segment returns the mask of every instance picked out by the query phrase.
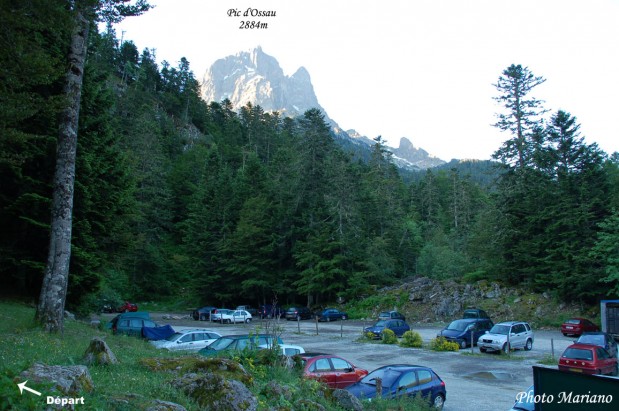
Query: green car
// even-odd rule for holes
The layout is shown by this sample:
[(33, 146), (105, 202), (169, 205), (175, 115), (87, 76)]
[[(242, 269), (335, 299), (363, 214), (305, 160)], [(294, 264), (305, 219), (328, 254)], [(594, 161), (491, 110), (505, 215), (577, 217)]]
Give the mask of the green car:
[(257, 335), (236, 335), (222, 336), (206, 347), (200, 350), (199, 354), (206, 356), (213, 356), (221, 354), (225, 352), (234, 351), (240, 351), (246, 349), (259, 349), (263, 346), (271, 347), (275, 342), (279, 345), (284, 343), (281, 338), (265, 334), (259, 334)]
[(114, 334), (121, 334), (142, 337), (142, 327), (157, 327), (156, 323), (152, 321), (148, 312), (141, 312), (131, 312), (119, 314), (108, 323), (107, 328), (110, 328)]

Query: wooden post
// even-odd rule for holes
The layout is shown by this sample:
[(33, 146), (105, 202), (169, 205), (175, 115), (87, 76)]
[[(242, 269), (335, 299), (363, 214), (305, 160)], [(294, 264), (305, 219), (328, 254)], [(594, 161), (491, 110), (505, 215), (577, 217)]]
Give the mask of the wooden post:
[(382, 379), (380, 378), (376, 378), (376, 396), (377, 398), (381, 398), (382, 396)]

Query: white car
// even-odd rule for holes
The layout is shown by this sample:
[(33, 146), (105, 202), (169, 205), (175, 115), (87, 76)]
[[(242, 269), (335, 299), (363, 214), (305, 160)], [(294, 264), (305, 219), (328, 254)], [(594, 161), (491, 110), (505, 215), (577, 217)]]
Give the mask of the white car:
[[(296, 355), (305, 353), (305, 351), (302, 347), (297, 345), (283, 344), (278, 344), (278, 346), (280, 350), (282, 355), (290, 357)], [(269, 349), (272, 347), (268, 344), (264, 344), (259, 346), (260, 349)]]
[(529, 324), (525, 322), (517, 321), (510, 321), (496, 324), (488, 331), (480, 336), (478, 340), (478, 345), (480, 352), (495, 351), (501, 351), (508, 354), (510, 350), (518, 349), (531, 350), (533, 345), (534, 338), (534, 334)]
[(212, 321), (221, 322), (222, 324), (227, 323), (248, 323), (252, 321), (252, 315), (248, 311), (244, 310), (234, 310), (218, 309), (216, 313), (212, 314)]
[(179, 351), (183, 350), (190, 351), (197, 351), (211, 344), (211, 343), (222, 336), (218, 333), (210, 330), (202, 329), (191, 329), (179, 331), (173, 334), (169, 337), (163, 340), (153, 341), (149, 342), (157, 348), (162, 349), (166, 349), (170, 351)]

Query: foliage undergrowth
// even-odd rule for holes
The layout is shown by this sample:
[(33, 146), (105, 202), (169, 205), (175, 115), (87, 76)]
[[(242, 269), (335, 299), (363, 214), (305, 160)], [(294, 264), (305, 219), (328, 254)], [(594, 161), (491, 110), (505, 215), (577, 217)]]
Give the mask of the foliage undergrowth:
[(430, 341), (430, 348), (435, 351), (459, 351), (459, 346), (457, 343), (448, 341), (443, 337), (438, 337)]
[(422, 348), (423, 344), (423, 340), (421, 336), (418, 332), (409, 330), (404, 333), (400, 342), (400, 346), (404, 347), (415, 348)]
[(383, 343), (386, 344), (396, 344), (398, 343), (398, 339), (397, 337), (393, 331), (389, 329), (384, 329), (381, 333), (381, 338)]
[[(28, 393), (20, 394), (17, 384), (24, 381), (19, 374), (36, 363), (51, 365), (79, 365), (91, 339), (96, 336), (103, 338), (119, 360), (119, 364), (111, 366), (88, 366), (96, 390), (91, 393), (82, 393), (85, 405), (79, 409), (108, 411), (139, 409), (132, 401), (143, 399), (143, 401), (158, 399), (179, 404), (190, 411), (202, 409), (199, 405), (180, 390), (173, 387), (170, 383), (175, 377), (173, 372), (153, 371), (144, 364), (146, 358), (169, 358), (189, 356), (156, 349), (146, 341), (133, 337), (112, 335), (108, 332), (78, 321), (66, 321), (63, 336), (44, 333), (34, 322), (34, 308), (20, 303), (0, 302), (0, 390), (3, 394), (0, 403), (0, 410), (37, 410), (45, 408), (46, 395), (57, 395), (50, 391), (51, 387), (30, 380), (27, 386), (44, 394), (40, 397)], [(282, 366), (281, 359), (268, 352), (245, 351), (232, 356), (251, 374), (253, 383), (249, 387), (258, 400), (258, 410), (315, 410), (318, 403), (326, 410), (342, 411), (331, 399), (330, 391), (322, 383), (301, 378), (298, 366), (292, 369)], [(415, 411), (428, 409), (423, 402), (380, 400), (366, 405), (368, 410), (398, 409)], [(272, 391), (273, 381), (284, 388), (288, 395), (280, 395)]]

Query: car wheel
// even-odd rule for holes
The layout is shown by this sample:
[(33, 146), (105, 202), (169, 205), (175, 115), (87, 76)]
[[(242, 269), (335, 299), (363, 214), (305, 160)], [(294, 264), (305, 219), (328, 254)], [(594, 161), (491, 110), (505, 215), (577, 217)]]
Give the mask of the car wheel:
[(505, 343), (502, 348), (502, 352), (506, 354), (509, 354), (510, 352), (510, 347), (508, 343)]
[(563, 335), (567, 337), (569, 335), (567, 333), (563, 333)]
[(251, 318), (247, 318), (245, 321), (246, 323), (250, 323), (252, 319)]
[(326, 322), (330, 322), (330, 317), (326, 317)]
[(466, 340), (461, 340), (463, 341), (460, 341), (459, 345), (461, 349), (466, 349), (467, 345), (467, 344)]
[(442, 409), (444, 404), (444, 400), (442, 396), (440, 394), (436, 396), (433, 402), (433, 407), (437, 409)]
[(343, 315), (345, 316), (342, 316), (342, 320), (347, 320), (347, 316)]
[(533, 343), (531, 339), (527, 339), (524, 349), (527, 351), (530, 351), (532, 348)]
[(485, 348), (481, 347), (479, 349), (481, 353), (485, 353), (487, 350)]

